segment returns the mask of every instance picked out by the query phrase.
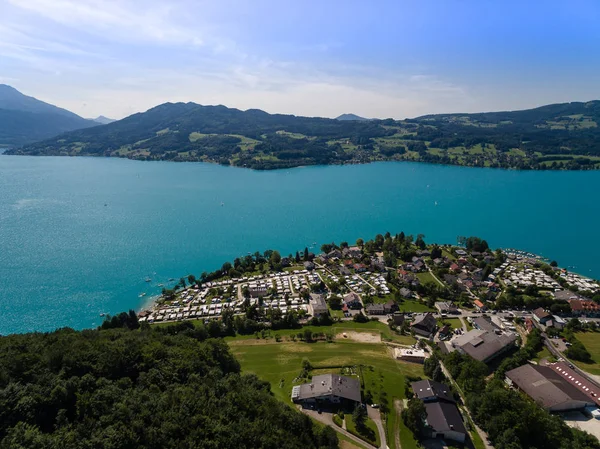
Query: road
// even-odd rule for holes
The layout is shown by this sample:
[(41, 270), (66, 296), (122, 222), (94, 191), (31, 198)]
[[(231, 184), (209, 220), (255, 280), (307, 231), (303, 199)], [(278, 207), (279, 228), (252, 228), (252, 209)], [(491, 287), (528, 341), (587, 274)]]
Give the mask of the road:
[(374, 421), (377, 427), (379, 433), (380, 439), (380, 449), (386, 449), (387, 447), (386, 436), (384, 427), (382, 422), (381, 417), (380, 411), (369, 406), (367, 406), (368, 415), (370, 419)]

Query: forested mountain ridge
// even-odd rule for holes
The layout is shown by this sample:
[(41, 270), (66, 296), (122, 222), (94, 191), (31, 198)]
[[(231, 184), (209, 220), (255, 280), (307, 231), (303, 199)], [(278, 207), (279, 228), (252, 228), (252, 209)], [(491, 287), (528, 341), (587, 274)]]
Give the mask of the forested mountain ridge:
[(21, 145), (52, 137), (65, 132), (98, 125), (98, 123), (85, 119), (69, 111), (25, 95), (8, 85), (0, 84), (0, 144)]
[(138, 327), (135, 313), (130, 312), (132, 328), (76, 331), (65, 329), (45, 334), (37, 333), (0, 337), (0, 449), (49, 448), (74, 449), (87, 448), (126, 448), (155, 449), (206, 448), (337, 449), (337, 437), (332, 428), (316, 428), (309, 418), (275, 399), (270, 392), (270, 386), (253, 375), (242, 375), (237, 362), (222, 339), (209, 339), (205, 328), (196, 328), (185, 323), (167, 328)]
[(392, 119), (363, 121), (314, 118), (269, 113), (254, 109), (243, 111), (222, 106), (204, 106), (193, 103), (167, 103), (101, 127), (73, 131), (54, 138), (13, 150), (10, 154), (47, 155), (88, 155), (124, 157), (145, 160), (207, 161), (259, 169), (271, 169), (304, 165), (358, 163), (382, 160), (408, 160), (447, 164), (525, 169), (600, 169), (600, 100), (585, 103), (566, 103), (519, 111), (472, 114), (439, 114), (397, 121)]

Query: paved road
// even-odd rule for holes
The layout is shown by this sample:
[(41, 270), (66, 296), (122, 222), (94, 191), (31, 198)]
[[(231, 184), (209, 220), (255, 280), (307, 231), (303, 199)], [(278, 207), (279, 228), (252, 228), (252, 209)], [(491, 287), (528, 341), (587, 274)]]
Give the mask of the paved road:
[(375, 423), (377, 427), (379, 433), (380, 439), (380, 449), (386, 449), (387, 447), (386, 436), (384, 427), (382, 422), (381, 417), (380, 411), (369, 406), (367, 406), (368, 415)]

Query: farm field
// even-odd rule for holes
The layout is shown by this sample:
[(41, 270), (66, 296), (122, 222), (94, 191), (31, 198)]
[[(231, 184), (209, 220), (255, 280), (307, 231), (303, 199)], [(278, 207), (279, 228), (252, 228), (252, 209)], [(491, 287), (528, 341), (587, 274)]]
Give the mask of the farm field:
[[(344, 367), (348, 367), (358, 376), (365, 391), (370, 393), (374, 402), (380, 403), (384, 396), (390, 405), (390, 413), (386, 422), (389, 446), (394, 447), (394, 433), (399, 425), (400, 432), (408, 447), (414, 447), (415, 443), (409, 431), (403, 425), (392, 404), (395, 399), (404, 399), (404, 381), (407, 376), (424, 377), (422, 365), (400, 362), (392, 358), (391, 350), (383, 344), (375, 342), (369, 343), (347, 339), (336, 339), (333, 343), (321, 342), (311, 343), (287, 341), (278, 342), (274, 339), (238, 338), (227, 339), (232, 352), (240, 362), (243, 372), (252, 373), (271, 384), (271, 389), (275, 397), (292, 406), (291, 397), (292, 386), (303, 382), (294, 382), (301, 372), (303, 359), (308, 359), (314, 368), (313, 374), (334, 373), (341, 373)], [(376, 334), (378, 326), (374, 323), (365, 323), (366, 329), (356, 326), (346, 329), (355, 333)], [(340, 326), (331, 326), (340, 330), (345, 329)], [(326, 326), (323, 330), (332, 329)], [(348, 368), (343, 371), (348, 374)]]

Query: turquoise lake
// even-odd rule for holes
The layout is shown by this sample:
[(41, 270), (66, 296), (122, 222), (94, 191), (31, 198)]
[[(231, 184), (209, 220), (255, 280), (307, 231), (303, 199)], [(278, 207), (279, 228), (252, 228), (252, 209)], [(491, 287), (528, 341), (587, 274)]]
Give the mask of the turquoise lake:
[(277, 249), (285, 255), (317, 242), (316, 249), (325, 242), (370, 238), (380, 232), (424, 234), (427, 242), (455, 243), (457, 235), (476, 235), (488, 240), (490, 246), (519, 248), (544, 255), (585, 275), (600, 278), (599, 200), (600, 172), (523, 172), (442, 166), (412, 163), (382, 163), (348, 166), (322, 166), (263, 172), (197, 163), (141, 162), (120, 159), (0, 156), (0, 334), (30, 331), (45, 331), (65, 326), (81, 329), (101, 324), (100, 313), (114, 313), (142, 306), (146, 298), (138, 298), (139, 293), (157, 294), (157, 284), (192, 273), (197, 275), (220, 267), (222, 263), (249, 252)]

